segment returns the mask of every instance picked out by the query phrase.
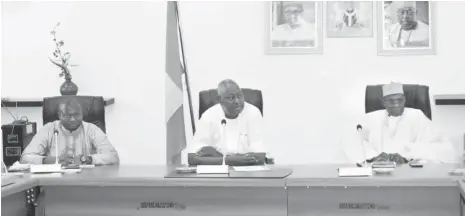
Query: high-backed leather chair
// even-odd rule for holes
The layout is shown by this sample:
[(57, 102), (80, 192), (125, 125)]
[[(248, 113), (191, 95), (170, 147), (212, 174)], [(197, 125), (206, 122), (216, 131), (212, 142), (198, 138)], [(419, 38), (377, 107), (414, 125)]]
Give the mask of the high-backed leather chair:
[[(205, 90), (200, 92), (199, 95), (199, 119), (200, 119), (203, 113), (208, 109), (219, 102), (218, 99), (217, 89), (211, 89), (209, 90)], [(243, 93), (245, 102), (249, 103), (257, 107), (260, 111), (263, 116), (263, 101), (262, 92), (259, 90), (244, 88), (242, 88)]]
[[(421, 110), (431, 121), (432, 119), (430, 100), (429, 91), (429, 87), (424, 85), (410, 84), (403, 84), (403, 88), (406, 99), (405, 107), (417, 109)], [(370, 112), (384, 109), (382, 98), (383, 98), (382, 89), (382, 85), (367, 85), (366, 89), (365, 98), (365, 112), (368, 113)]]
[(61, 101), (65, 98), (73, 98), (77, 100), (80, 104), (82, 109), (83, 115), (83, 121), (95, 124), (97, 126), (104, 132), (106, 133), (105, 120), (105, 110), (104, 101), (103, 97), (89, 96), (58, 96), (56, 97), (48, 97), (44, 98), (43, 103), (43, 123), (44, 125), (55, 120), (59, 120), (58, 115), (58, 106)]

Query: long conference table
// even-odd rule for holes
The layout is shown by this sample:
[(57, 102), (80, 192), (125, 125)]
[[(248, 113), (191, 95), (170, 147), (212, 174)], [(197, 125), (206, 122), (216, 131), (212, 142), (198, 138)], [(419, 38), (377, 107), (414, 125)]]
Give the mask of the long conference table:
[[(398, 166), (392, 174), (376, 174), (370, 177), (338, 177), (338, 168), (351, 165), (328, 165), (270, 166), (271, 171), (247, 172), (233, 176), (201, 175), (179, 178), (166, 178), (167, 173), (174, 171), (173, 167), (155, 166), (106, 166), (84, 169), (79, 173), (49, 174), (25, 174), (16, 178), (13, 184), (2, 187), (1, 214), (8, 216), (39, 215), (53, 216), (136, 215), (151, 216), (155, 215), (170, 216), (192, 215), (197, 216), (215, 215), (285, 216), (362, 215), (457, 216), (464, 215), (465, 199), (463, 176), (456, 176), (448, 174), (452, 169), (464, 167), (458, 164), (425, 164), (423, 168), (412, 168), (407, 165)], [(274, 178), (268, 177), (262, 172), (280, 171), (291, 170), (290, 174), (283, 178)]]

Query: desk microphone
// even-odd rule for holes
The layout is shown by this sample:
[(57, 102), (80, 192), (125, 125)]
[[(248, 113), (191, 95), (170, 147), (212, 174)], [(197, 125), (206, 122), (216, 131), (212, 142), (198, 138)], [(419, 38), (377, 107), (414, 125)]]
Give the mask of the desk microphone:
[[(225, 138), (225, 129), (226, 123), (227, 123), (225, 119), (223, 119), (221, 120), (222, 130), (222, 140), (223, 150), (226, 145), (225, 140), (224, 136)], [(223, 161), (222, 165), (225, 165), (225, 161), (226, 153), (227, 152), (223, 151)]]
[(55, 153), (56, 157), (55, 164), (58, 164), (59, 161), (58, 160), (59, 157), (58, 152), (58, 135), (59, 133), (57, 129), (54, 130), (55, 147)]
[(357, 130), (359, 133), (360, 140), (360, 144), (361, 144), (364, 157), (364, 166), (367, 167), (367, 158), (365, 149), (363, 143), (363, 138), (362, 131), (363, 129), (361, 125), (359, 123), (356, 128), (357, 128)]

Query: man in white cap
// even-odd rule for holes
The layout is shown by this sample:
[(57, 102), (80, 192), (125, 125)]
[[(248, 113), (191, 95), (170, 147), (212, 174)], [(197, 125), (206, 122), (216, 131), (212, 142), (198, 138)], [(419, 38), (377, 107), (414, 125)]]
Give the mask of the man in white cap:
[(389, 7), (396, 7), (397, 19), (398, 22), (388, 27), (389, 43), (392, 48), (425, 47), (429, 47), (430, 43), (429, 42), (429, 25), (419, 20), (417, 20), (416, 15), (417, 15), (416, 2), (412, 1), (408, 1), (404, 2), (393, 2)]
[(359, 142), (345, 143), (350, 145), (344, 147), (345, 152), (351, 162), (358, 163), (362, 163), (366, 158), (369, 162), (378, 161), (393, 161), (399, 164), (406, 163), (412, 160), (420, 160), (449, 163), (454, 163), (459, 161), (459, 156), (450, 142), (435, 131), (432, 126), (432, 122), (427, 118), (421, 110), (410, 108), (405, 108), (406, 98), (403, 91), (403, 85), (399, 83), (383, 84), (383, 103), (386, 110), (380, 110), (368, 113), (362, 124), (361, 140), (363, 138), (363, 148)]
[(315, 24), (309, 23), (303, 18), (304, 7), (303, 6), (303, 2), (289, 2), (283, 1), (283, 13), (286, 23), (277, 26), (273, 29), (271, 37), (273, 47), (315, 47), (315, 40), (316, 34)]
[(220, 82), (217, 88), (219, 103), (206, 110), (197, 124), (198, 128), (194, 135), (193, 142), (187, 147), (187, 160), (190, 165), (222, 165), (224, 156), (226, 165), (253, 165), (264, 164), (267, 151), (263, 144), (262, 129), (263, 131), (263, 118), (260, 110), (256, 107), (244, 101), (244, 96), (242, 91), (238, 84), (229, 78)]

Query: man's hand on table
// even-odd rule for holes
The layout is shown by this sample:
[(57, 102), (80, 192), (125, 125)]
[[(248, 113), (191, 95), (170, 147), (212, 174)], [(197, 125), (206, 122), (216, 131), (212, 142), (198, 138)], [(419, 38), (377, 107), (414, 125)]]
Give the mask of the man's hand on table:
[[(67, 166), (71, 164), (79, 165), (82, 164), (81, 160), (81, 156), (83, 155), (76, 155), (75, 157), (61, 156), (58, 159), (58, 163), (64, 166)], [(42, 164), (55, 164), (56, 160), (56, 157), (52, 156), (46, 156), (43, 160)]]
[(396, 163), (397, 164), (404, 164), (408, 162), (408, 160), (400, 155), (401, 154), (396, 153), (394, 154), (390, 154), (390, 161), (392, 161)]
[(73, 159), (73, 164), (77, 165), (81, 165), (82, 164), (81, 159), (82, 155), (76, 155)]
[(382, 162), (391, 161), (396, 163), (397, 164), (404, 164), (408, 162), (408, 160), (399, 154), (397, 153), (392, 154), (388, 154), (384, 152), (382, 153), (376, 157), (375, 156), (372, 160), (372, 162)]
[(218, 151), (218, 150), (213, 147), (209, 146), (204, 146), (206, 147), (202, 147), (196, 154), (197, 156), (202, 157), (221, 157), (224, 155)]
[(51, 156), (47, 156), (43, 159), (42, 163), (45, 164), (54, 164), (56, 159), (56, 157)]
[(256, 165), (254, 164), (258, 163), (258, 159), (250, 154), (231, 154), (233, 155), (228, 155), (226, 158), (226, 160), (230, 162), (229, 164), (238, 165)]
[(377, 156), (372, 159), (373, 162), (380, 162), (389, 161), (389, 154), (388, 154), (384, 152), (381, 153), (381, 154)]
[[(60, 156), (58, 159), (58, 163), (63, 165), (67, 165), (73, 162), (73, 158), (66, 157), (64, 156)], [(45, 164), (55, 164), (56, 160), (56, 157), (54, 156), (47, 156), (43, 159), (42, 163)]]

